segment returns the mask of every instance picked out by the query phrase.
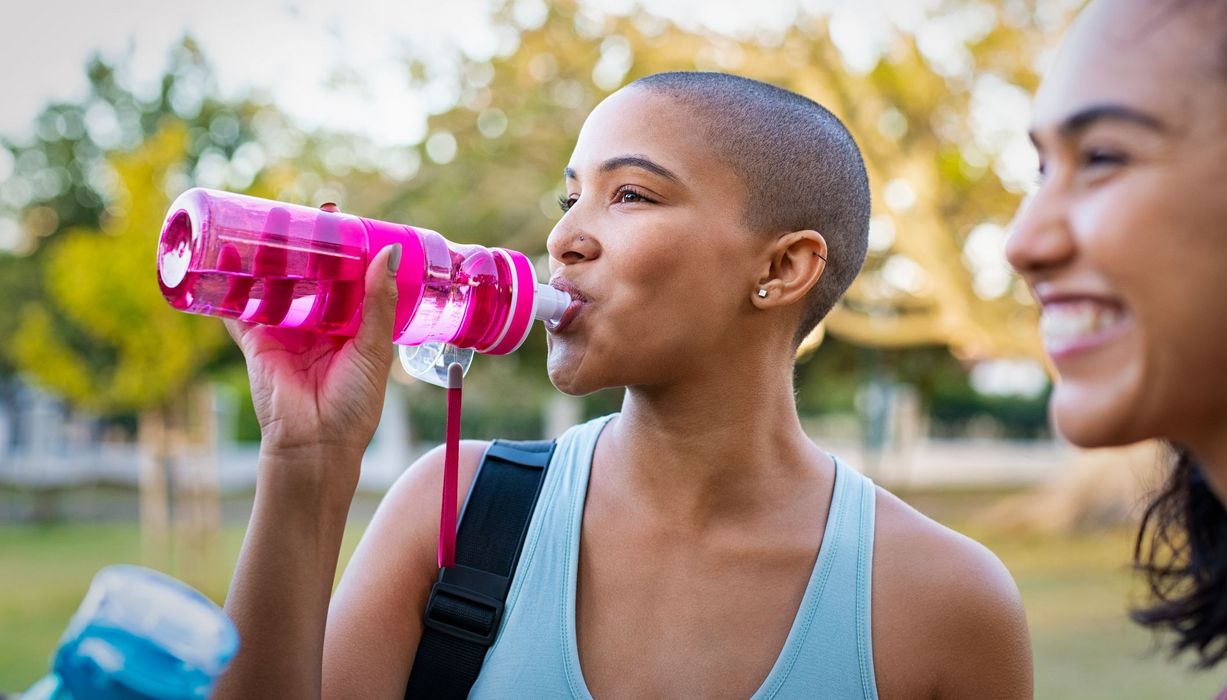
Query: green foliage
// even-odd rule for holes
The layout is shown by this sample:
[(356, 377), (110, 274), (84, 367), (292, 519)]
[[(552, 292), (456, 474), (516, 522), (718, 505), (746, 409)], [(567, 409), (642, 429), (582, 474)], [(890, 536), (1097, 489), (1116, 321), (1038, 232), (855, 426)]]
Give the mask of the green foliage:
[[(1035, 84), (1034, 65), (1048, 30), (1015, 0), (993, 5), (953, 0), (921, 12), (927, 21), (964, 10), (992, 15), (986, 31), (968, 38), (968, 64), (955, 72), (939, 69), (914, 35), (894, 30), (877, 64), (865, 73), (847, 70), (825, 16), (801, 13), (787, 31), (737, 38), (674, 26), (637, 9), (624, 16), (566, 0), (551, 0), (541, 21), (522, 27), (509, 4), (496, 11), (500, 31), (517, 37), (507, 50), (492, 57), (413, 62), (406, 71), (417, 86), (455, 95), (454, 102), (429, 118), (427, 141), (403, 153), (385, 153), (349, 135), (302, 135), (267, 105), (217, 100), (208, 64), (190, 38), (177, 47), (156, 95), (143, 101), (125, 85), (124, 70), (95, 59), (88, 67), (92, 94), (79, 104), (52, 104), (39, 118), (34, 142), (7, 145), (15, 157), (17, 182), (3, 200), (20, 206), (29, 265), (21, 274), (0, 276), (0, 294), (15, 302), (0, 312), (5, 345), (0, 373), (11, 371), (15, 353), (23, 369), (75, 401), (106, 411), (129, 410), (163, 400), (199, 373), (223, 371), (242, 360), (221, 339), (216, 322), (174, 317), (152, 295), (151, 220), (168, 197), (197, 182), (309, 205), (335, 198), (347, 212), (435, 228), (454, 240), (518, 248), (544, 262), (546, 235), (559, 215), (555, 203), (564, 166), (586, 115), (606, 94), (633, 78), (664, 70), (727, 70), (790, 87), (831, 107), (848, 123), (868, 157), (878, 214), (898, 231), (891, 248), (873, 252), (862, 277), (828, 323), (829, 336), (854, 345), (890, 348), (931, 347), (916, 357), (953, 350), (963, 359), (1036, 353), (1033, 311), (1010, 292), (992, 300), (977, 296), (962, 250), (968, 232), (982, 222), (1007, 222), (1018, 200), (991, 167), (997, 152), (976, 140), (969, 113), (981, 77), (1029, 89)], [(864, 380), (866, 355), (840, 351), (800, 375), (828, 366), (819, 393), (802, 401), (819, 411), (849, 404), (857, 381)], [(520, 378), (517, 390), (539, 395), (546, 390), (543, 337), (537, 332), (515, 358), (484, 359), (475, 372), (506, 364)], [(908, 257), (925, 271), (925, 283), (910, 291), (894, 287), (883, 271), (894, 257)], [(916, 192), (916, 206), (895, 211), (883, 206), (885, 183), (905, 178)], [(126, 176), (116, 166), (125, 159), (162, 159)], [(85, 127), (100, 114), (115, 123), (110, 136)], [(947, 357), (927, 364), (962, 371), (962, 364)], [(83, 270), (110, 271), (123, 279), (106, 280)], [(405, 167), (380, 170), (385, 159), (400, 160)], [(153, 144), (176, 133), (176, 147)]]
[[(224, 332), (218, 323), (175, 312), (162, 299), (153, 274), (153, 252), (169, 200), (160, 187), (168, 172), (184, 158), (186, 128), (171, 121), (133, 152), (110, 159), (119, 184), (111, 210), (117, 213), (104, 220), (101, 230), (73, 229), (58, 235), (46, 257), (46, 300), (28, 305), (13, 339), (13, 353), (18, 365), (43, 384), (80, 406), (107, 413), (161, 405), (195, 378), (196, 372), (224, 340)], [(57, 329), (67, 324), (81, 333), (80, 353)], [(91, 348), (107, 348), (114, 354), (99, 363)], [(61, 323), (57, 324), (52, 309), (58, 312)]]
[(38, 299), (41, 293), (41, 275), (35, 262), (27, 257), (4, 253), (0, 253), (0, 299), (4, 299), (5, 311), (0, 312), (0, 339), (7, 339), (0, 342), (0, 379), (12, 375), (16, 369), (11, 353), (11, 341), (20, 323), (20, 317), (14, 310), (23, 308), (28, 304)]
[(230, 345), (219, 322), (174, 312), (161, 297), (156, 283), (154, 253), (162, 221), (171, 198), (196, 183), (267, 196), (296, 176), (298, 168), (268, 161), (267, 151), (255, 143), (259, 124), (276, 131), (285, 124), (271, 108), (245, 101), (230, 104), (217, 99), (210, 68), (191, 38), (176, 46), (154, 99), (141, 100), (124, 84), (123, 70), (94, 57), (87, 66), (91, 94), (79, 104), (52, 104), (38, 117), (34, 139), (26, 144), (6, 143), (16, 163), (15, 176), (3, 184), (6, 202), (20, 204), (26, 240), (16, 255), (0, 255), (0, 271), (15, 270), (13, 275), (0, 275), (0, 293), (12, 302), (0, 311), (0, 376), (19, 371), (78, 406), (108, 415), (163, 405), (204, 374), (242, 362), (239, 353), (222, 350)]
[[(802, 14), (788, 31), (762, 39), (729, 37), (684, 29), (637, 11), (627, 16), (611, 15), (564, 0), (554, 0), (539, 25), (522, 27), (507, 12), (502, 21), (519, 37), (514, 52), (487, 60), (462, 59), (453, 74), (440, 76), (429, 64), (412, 67), (423, 84), (451, 84), (457, 97), (455, 105), (429, 119), (429, 139), (456, 144), (454, 157), (431, 162), (431, 148), (423, 148), (420, 172), (381, 207), (388, 215), (435, 228), (459, 240), (512, 247), (543, 256), (546, 234), (559, 215), (552, 203), (561, 189), (561, 173), (587, 112), (613, 89), (638, 77), (665, 70), (729, 70), (790, 88), (828, 105), (849, 124), (868, 158), (878, 215), (899, 233), (890, 249), (873, 252), (861, 280), (828, 323), (830, 334), (858, 345), (888, 347), (947, 346), (965, 359), (1038, 354), (1033, 312), (1014, 292), (990, 299), (978, 295), (962, 251), (968, 233), (979, 224), (1008, 222), (1020, 196), (1005, 186), (992, 165), (999, 153), (976, 140), (970, 112), (980, 78), (1028, 88), (1035, 84), (1034, 61), (1047, 44), (1031, 12), (1014, 4), (945, 3), (927, 18), (962, 11), (989, 13), (994, 20), (987, 31), (968, 38), (968, 66), (955, 73), (939, 69), (910, 34), (896, 30), (876, 67), (864, 74), (848, 70), (833, 43), (826, 16)], [(919, 290), (899, 290), (882, 272), (887, 262), (901, 255), (922, 266), (926, 279)], [(915, 206), (895, 211), (884, 205), (886, 184), (905, 179), (917, 194)], [(539, 367), (540, 347), (528, 347), (524, 366)]]
[(1042, 438), (1049, 434), (1047, 392), (1035, 397), (981, 395), (971, 385), (966, 366), (942, 346), (885, 349), (860, 347), (836, 338), (829, 338), (816, 351), (799, 361), (796, 372), (796, 382), (799, 412), (806, 415), (838, 413), (857, 414), (856, 399), (861, 388), (872, 379), (896, 382), (910, 386), (916, 391), (929, 419), (930, 433), (935, 436), (954, 437), (965, 435), (974, 424), (989, 417), (999, 429), (1002, 437), (1014, 439)]
[(1001, 427), (1002, 437), (1010, 439), (1031, 439), (1047, 437), (1050, 433), (1048, 417), (1048, 392), (1032, 397), (1010, 396), (985, 396), (975, 392), (971, 387), (955, 385), (939, 389), (929, 407), (935, 434), (955, 437), (966, 434), (971, 424), (987, 417), (992, 419)]

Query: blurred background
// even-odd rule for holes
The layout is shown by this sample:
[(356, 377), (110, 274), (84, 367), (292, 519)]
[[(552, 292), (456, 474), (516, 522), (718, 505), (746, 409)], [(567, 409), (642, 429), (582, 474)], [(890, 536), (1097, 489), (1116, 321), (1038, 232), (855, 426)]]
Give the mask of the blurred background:
[[(1026, 136), (1030, 96), (1079, 0), (763, 0), (750, 4), (728, 0), (466, 0), (448, 3), (380, 0), (180, 3), (71, 5), (60, 0), (9, 8), (9, 39), (0, 44), (4, 97), (0, 105), (0, 691), (23, 689), (43, 673), (59, 635), (98, 567), (132, 561), (168, 571), (222, 601), (249, 512), (259, 438), (241, 357), (217, 320), (176, 313), (162, 299), (155, 281), (154, 246), (170, 199), (195, 184), (310, 205), (333, 200), (349, 213), (435, 228), (452, 240), (518, 248), (544, 263), (544, 239), (560, 214), (561, 174), (583, 119), (599, 100), (629, 80), (663, 70), (721, 70), (767, 80), (818, 100), (846, 121), (867, 156), (875, 198), (867, 267), (845, 300), (802, 349), (796, 372), (798, 404), (809, 434), (927, 514), (986, 543), (1005, 561), (1021, 587), (1034, 639), (1038, 698), (1210, 697), (1227, 677), (1189, 671), (1187, 658), (1170, 661), (1152, 636), (1127, 622), (1127, 607), (1143, 593), (1129, 566), (1141, 498), (1162, 477), (1168, 457), (1155, 445), (1082, 453), (1062, 443), (1049, 427), (1045, 405), (1050, 386), (1026, 289), (1004, 264), (1003, 247), (1013, 212), (1035, 181), (1036, 161)], [(574, 399), (553, 390), (544, 371), (544, 333), (538, 329), (514, 356), (477, 359), (469, 376), (463, 430), (468, 437), (538, 438), (618, 407), (618, 391)], [(384, 490), (414, 457), (442, 439), (444, 395), (395, 369), (380, 430), (368, 451), (346, 541), (347, 557)]]

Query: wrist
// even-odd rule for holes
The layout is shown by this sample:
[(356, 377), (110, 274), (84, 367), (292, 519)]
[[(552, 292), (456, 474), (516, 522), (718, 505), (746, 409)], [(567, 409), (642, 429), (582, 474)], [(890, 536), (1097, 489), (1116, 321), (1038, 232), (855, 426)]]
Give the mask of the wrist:
[(360, 464), (365, 448), (349, 444), (317, 441), (295, 442), (270, 439), (263, 439), (260, 444), (259, 457), (261, 463), (274, 462), (290, 465), (297, 464), (311, 465), (316, 464), (333, 464), (343, 467), (352, 466), (356, 470)]
[(363, 431), (318, 424), (314, 421), (296, 420), (292, 417), (283, 417), (277, 420), (261, 421), (260, 453), (262, 458), (266, 456), (283, 457), (296, 460), (331, 459), (360, 460), (372, 437), (372, 432), (366, 433), (366, 439), (356, 438)]
[(261, 445), (258, 462), (257, 487), (275, 488), (279, 491), (292, 492), (305, 497), (343, 499), (347, 507), (357, 486), (363, 451), (349, 446), (324, 444), (309, 444), (291, 445), (266, 443)]

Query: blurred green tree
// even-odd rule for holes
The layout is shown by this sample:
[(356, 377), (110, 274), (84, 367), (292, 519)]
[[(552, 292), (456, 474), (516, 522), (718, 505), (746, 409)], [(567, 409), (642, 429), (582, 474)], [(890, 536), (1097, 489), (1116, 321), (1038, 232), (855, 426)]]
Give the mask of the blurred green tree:
[[(161, 402), (207, 366), (208, 352), (218, 350), (216, 341), (187, 351), (148, 346), (138, 361), (134, 338), (122, 339), (114, 325), (131, 329), (127, 335), (163, 340), (157, 333), (142, 334), (144, 324), (164, 324), (170, 310), (149, 304), (149, 293), (158, 296), (150, 271), (158, 225), (172, 194), (193, 184), (203, 174), (220, 185), (218, 171), (237, 161), (223, 173), (237, 190), (251, 187), (264, 158), (243, 158), (245, 145), (255, 142), (254, 121), (269, 108), (250, 102), (229, 105), (216, 96), (210, 68), (194, 42), (187, 37), (172, 50), (169, 64), (154, 96), (143, 100), (123, 81), (122, 70), (95, 56), (87, 67), (89, 94), (78, 103), (53, 103), (40, 114), (29, 140), (3, 142), (15, 164), (13, 175), (0, 186), (0, 204), (20, 214), (20, 236), (10, 250), (0, 254), (0, 265), (19, 273), (0, 276), (0, 294), (10, 302), (0, 314), (0, 327), (7, 341), (0, 350), (0, 374), (21, 370), (74, 403), (104, 414), (134, 410)], [(120, 371), (117, 364), (122, 356), (135, 365)], [(181, 354), (191, 354), (192, 368), (185, 368)], [(156, 215), (152, 231), (140, 230)]]
[[(826, 331), (843, 342), (808, 359), (801, 372), (828, 394), (848, 398), (866, 378), (860, 347), (949, 349), (926, 355), (921, 364), (943, 377), (959, 377), (940, 387), (932, 381), (921, 388), (928, 400), (970, 390), (962, 363), (995, 357), (1039, 357), (1033, 308), (1024, 290), (1002, 267), (999, 245), (1024, 189), (1007, 167), (1011, 145), (992, 131), (983, 105), (1021, 100), (1038, 82), (1034, 68), (1055, 30), (1077, 3), (1055, 0), (1042, 2), (951, 0), (917, 9), (910, 27), (883, 20), (875, 59), (853, 68), (836, 43), (838, 16), (800, 11), (788, 28), (730, 36), (665, 21), (638, 7), (626, 14), (610, 14), (591, 3), (553, 0), (545, 3), (507, 3), (499, 16), (506, 36), (514, 38), (491, 57), (452, 56), (443, 61), (421, 60), (410, 66), (420, 88), (445, 86), (455, 97), (454, 106), (430, 117), (417, 175), (381, 206), (388, 216), (433, 227), (459, 239), (508, 246), (543, 256), (546, 234), (559, 215), (554, 203), (562, 188), (561, 173), (586, 115), (602, 98), (629, 80), (664, 70), (725, 70), (771, 82), (813, 97), (846, 121), (866, 154), (875, 198), (874, 236), (864, 273), (824, 326)], [(543, 341), (536, 333), (512, 362), (533, 370), (522, 380), (527, 386), (542, 385)], [(896, 353), (886, 353), (887, 372), (910, 374)], [(996, 267), (980, 274), (986, 245)], [(805, 358), (822, 338), (821, 330), (801, 350)], [(947, 56), (933, 47), (946, 39)]]
[[(168, 174), (184, 160), (187, 131), (182, 124), (167, 120), (159, 131), (144, 141), (137, 150), (107, 159), (116, 179), (109, 215), (98, 229), (73, 228), (57, 235), (44, 260), (45, 299), (28, 304), (22, 311), (21, 322), (12, 339), (12, 353), (18, 365), (43, 385), (68, 398), (73, 404), (105, 414), (159, 407), (175, 400), (209, 363), (225, 339), (221, 324), (170, 310), (151, 279), (152, 257), (169, 200), (162, 187)], [(66, 337), (63, 328), (75, 331)]]
[[(825, 103), (847, 122), (866, 152), (875, 193), (875, 235), (866, 271), (825, 325), (831, 335), (845, 341), (808, 361), (830, 394), (846, 396), (863, 375), (821, 369), (860, 365), (855, 347), (949, 347), (958, 358), (939, 353), (933, 361), (957, 369), (959, 360), (1037, 354), (1032, 311), (1013, 281), (983, 286), (970, 248), (979, 231), (991, 246), (1018, 203), (1020, 187), (999, 167), (1009, 145), (984, 136), (983, 104), (1024, 94), (1035, 84), (1034, 68), (1056, 18), (1071, 1), (946, 0), (914, 10), (909, 25), (881, 16), (870, 60), (849, 61), (847, 16), (802, 11), (783, 29), (755, 29), (737, 37), (666, 21), (637, 6), (613, 15), (592, 2), (506, 2), (495, 10), (498, 47), (489, 55), (424, 56), (407, 66), (414, 86), (454, 98), (429, 120), (427, 138), (416, 147), (370, 156), (372, 149), (344, 136), (305, 136), (288, 127), (273, 109), (252, 103), (227, 104), (215, 96), (207, 64), (190, 39), (178, 46), (157, 95), (144, 101), (127, 89), (116, 69), (96, 59), (90, 66), (91, 96), (79, 105), (53, 105), (40, 117), (34, 142), (10, 147), (18, 175), (0, 189), (0, 201), (22, 212), (24, 274), (0, 276), (0, 292), (16, 302), (0, 315), (0, 331), (20, 320), (25, 370), (67, 395), (101, 410), (129, 410), (176, 394), (172, 382), (239, 361), (231, 347), (208, 339), (187, 351), (106, 338), (68, 308), (88, 290), (103, 293), (108, 287), (79, 283), (80, 294), (44, 277), (42, 270), (64, 272), (92, 254), (118, 251), (79, 242), (141, 227), (133, 213), (120, 210), (120, 180), (107, 152), (136, 152), (145, 139), (173, 137), (167, 118), (182, 122), (182, 158), (158, 171), (159, 183), (132, 184), (151, 213), (172, 193), (196, 182), (240, 190), (256, 187), (266, 196), (305, 203), (337, 198), (346, 211), (433, 227), (456, 239), (517, 248), (541, 257), (561, 186), (560, 173), (586, 115), (600, 99), (630, 79), (664, 70), (728, 70), (788, 87)], [(545, 401), (543, 334), (534, 333), (521, 353), (499, 361), (517, 370), (474, 374), (475, 388), (540, 397), (522, 408)], [(196, 320), (157, 321), (173, 312), (133, 304), (115, 309), (135, 331)], [(120, 361), (156, 349), (133, 366), (150, 370), (140, 388)], [(27, 305), (35, 289), (48, 289), (48, 299)]]
[(79, 104), (55, 104), (45, 110), (29, 143), (7, 143), (17, 171), (1, 188), (5, 205), (20, 210), (24, 239), (0, 263), (21, 273), (0, 279), (0, 294), (10, 295), (0, 327), (6, 329), (3, 372), (16, 371), (76, 406), (104, 416), (139, 415), (139, 439), (145, 455), (141, 470), (142, 520), (148, 555), (154, 564), (165, 564), (169, 539), (169, 497), (176, 498), (179, 563), (188, 579), (205, 576), (219, 518), (209, 396), (199, 389), (204, 378), (241, 360), (218, 321), (175, 312), (164, 302), (156, 284), (153, 252), (171, 197), (197, 183), (270, 197), (298, 177), (295, 165), (270, 161), (258, 131), (280, 133), (286, 124), (271, 108), (245, 99), (230, 104), (217, 97), (209, 66), (193, 42), (186, 38), (176, 47), (155, 96), (142, 101), (122, 82), (118, 70), (96, 58), (89, 63), (90, 95)]
[(86, 66), (90, 93), (78, 103), (51, 104), (40, 114), (28, 139), (0, 141), (14, 161), (13, 175), (0, 184), (0, 219), (15, 212), (21, 221), (19, 239), (0, 252), (0, 274), (0, 294), (10, 302), (0, 312), (0, 376), (20, 371), (80, 407), (105, 415), (157, 408), (180, 398), (184, 387), (212, 374), (234, 375), (242, 356), (226, 341), (220, 323), (173, 312), (159, 296), (153, 269), (153, 251), (169, 200), (191, 186), (202, 185), (307, 204), (338, 197), (343, 185), (327, 174), (322, 152), (339, 143), (350, 146), (349, 136), (302, 134), (271, 106), (249, 98), (228, 101), (219, 96), (210, 65), (195, 42), (187, 36), (171, 50), (168, 65), (155, 90), (136, 91), (127, 81), (125, 64), (112, 65), (97, 56)]

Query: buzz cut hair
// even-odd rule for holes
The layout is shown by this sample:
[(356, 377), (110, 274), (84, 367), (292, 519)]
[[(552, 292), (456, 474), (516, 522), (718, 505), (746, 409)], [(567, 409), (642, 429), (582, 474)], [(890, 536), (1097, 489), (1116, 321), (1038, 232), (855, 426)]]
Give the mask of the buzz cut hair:
[(717, 72), (666, 72), (647, 76), (629, 84), (633, 87), (669, 97), (692, 111), (720, 160), (728, 164), (744, 183), (747, 193), (743, 222), (754, 231), (774, 235), (803, 230), (817, 230), (827, 240), (828, 254), (824, 274), (807, 297), (793, 345), (798, 345), (824, 319), (849, 287), (863, 266), (867, 249), (871, 199), (867, 173), (862, 155), (852, 135), (837, 117), (815, 101), (785, 89), (753, 79)]

